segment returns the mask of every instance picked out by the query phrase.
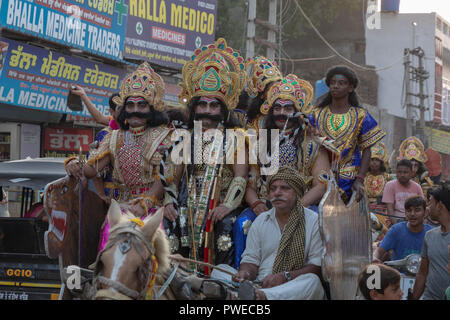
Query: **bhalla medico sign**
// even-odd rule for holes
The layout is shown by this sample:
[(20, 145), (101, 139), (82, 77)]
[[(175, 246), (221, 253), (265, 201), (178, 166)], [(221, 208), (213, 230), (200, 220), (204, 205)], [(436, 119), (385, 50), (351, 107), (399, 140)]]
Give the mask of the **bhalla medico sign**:
[(115, 60), (121, 60), (123, 56), (124, 40), (127, 20), (128, 0), (19, 0), (0, 0), (0, 27), (13, 30), (79, 49)]
[(191, 57), (195, 49), (214, 42), (216, 22), (217, 0), (207, 0), (203, 1), (193, 0), (178, 1), (174, 0), (128, 0), (129, 9), (127, 21), (127, 28), (124, 47), (124, 57), (139, 60), (145, 60), (163, 66), (181, 70), (183, 66)]

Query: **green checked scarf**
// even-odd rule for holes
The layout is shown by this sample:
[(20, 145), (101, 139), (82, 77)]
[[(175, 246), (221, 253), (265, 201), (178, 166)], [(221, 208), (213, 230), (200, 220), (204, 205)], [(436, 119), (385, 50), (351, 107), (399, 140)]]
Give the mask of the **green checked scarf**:
[(274, 181), (280, 179), (286, 181), (295, 191), (297, 195), (297, 203), (290, 215), (282, 235), (276, 257), (275, 258), (272, 273), (275, 274), (280, 272), (296, 270), (302, 268), (304, 263), (305, 239), (305, 218), (304, 209), (300, 199), (303, 197), (305, 186), (304, 179), (299, 172), (291, 168), (283, 167), (274, 175), (268, 178), (268, 186)]

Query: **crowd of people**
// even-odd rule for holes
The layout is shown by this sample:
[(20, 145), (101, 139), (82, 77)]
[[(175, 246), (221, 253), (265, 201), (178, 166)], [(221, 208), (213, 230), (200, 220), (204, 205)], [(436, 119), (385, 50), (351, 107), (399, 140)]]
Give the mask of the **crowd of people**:
[[(274, 61), (262, 56), (245, 59), (222, 39), (196, 50), (191, 60), (183, 66), (180, 99), (186, 109), (171, 109), (163, 104), (164, 80), (145, 62), (122, 81), (120, 91), (110, 98), (111, 117), (105, 117), (96, 110), (81, 87), (77, 87), (72, 93), (79, 94), (96, 121), (107, 126), (96, 137), (85, 165), (81, 168), (78, 157), (67, 158), (65, 165), (68, 175), (93, 179), (98, 195), (108, 203), (114, 198), (120, 203), (123, 213), (129, 211), (142, 219), (164, 206), (164, 227), (173, 252), (194, 260), (222, 266), (235, 275), (230, 279), (248, 287), (246, 299), (322, 299), (327, 297), (321, 270), (321, 256), (323, 248), (318, 219), (319, 206), (326, 192), (330, 174), (334, 175), (342, 202), (359, 201), (367, 195), (371, 211), (375, 213), (382, 231), (374, 245), (373, 262), (378, 263), (391, 259), (401, 259), (412, 253), (421, 253), (422, 260), (412, 298), (442, 299), (450, 281), (448, 269), (450, 237), (450, 195), (449, 186), (429, 177), (425, 165), (427, 158), (422, 142), (415, 137), (408, 138), (401, 144), (394, 178), (386, 148), (381, 141), (386, 134), (371, 115), (360, 104), (356, 91), (359, 81), (354, 71), (345, 66), (337, 66), (330, 69), (325, 76), (329, 91), (324, 98), (315, 102), (313, 85), (293, 74), (283, 75)], [(382, 289), (370, 290), (363, 286), (368, 273), (362, 270), (359, 288), (365, 299), (395, 299), (399, 297), (399, 273), (377, 263), (381, 269)], [(222, 277), (221, 273), (191, 264), (192, 270), (205, 276)], [(101, 231), (100, 251), (107, 243), (109, 226), (106, 220)], [(235, 132), (237, 143), (228, 135), (229, 129)], [(252, 138), (257, 138), (258, 145), (251, 144)]]

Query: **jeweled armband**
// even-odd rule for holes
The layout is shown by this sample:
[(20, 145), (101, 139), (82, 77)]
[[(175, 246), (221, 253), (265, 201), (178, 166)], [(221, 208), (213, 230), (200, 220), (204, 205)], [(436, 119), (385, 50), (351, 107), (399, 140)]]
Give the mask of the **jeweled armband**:
[(234, 177), (230, 184), (229, 188), (223, 203), (221, 204), (231, 210), (234, 210), (239, 207), (245, 194), (246, 184), (247, 186), (247, 181), (242, 177), (237, 176), (239, 177)]
[(319, 182), (320, 182), (326, 186), (328, 185), (329, 175), (330, 174), (323, 170), (321, 170), (318, 176), (318, 178)]

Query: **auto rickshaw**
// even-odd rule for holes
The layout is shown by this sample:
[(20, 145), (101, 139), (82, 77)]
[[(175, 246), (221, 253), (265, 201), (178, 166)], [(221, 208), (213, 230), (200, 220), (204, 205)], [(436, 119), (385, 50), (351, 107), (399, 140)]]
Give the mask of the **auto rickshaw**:
[(65, 158), (27, 158), (27, 159), (4, 162), (0, 162), (0, 186), (10, 193), (17, 192), (22, 195), (19, 199), (20, 205), (20, 211), (9, 210), (13, 213), (10, 217), (0, 217), (0, 300), (54, 300), (58, 299), (61, 286), (60, 273), (58, 259), (50, 259), (45, 252), (44, 235), (48, 228), (48, 217), (43, 208), (42, 198), (41, 194), (47, 184), (65, 176), (64, 163)]

